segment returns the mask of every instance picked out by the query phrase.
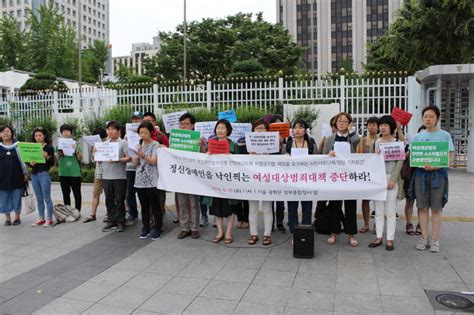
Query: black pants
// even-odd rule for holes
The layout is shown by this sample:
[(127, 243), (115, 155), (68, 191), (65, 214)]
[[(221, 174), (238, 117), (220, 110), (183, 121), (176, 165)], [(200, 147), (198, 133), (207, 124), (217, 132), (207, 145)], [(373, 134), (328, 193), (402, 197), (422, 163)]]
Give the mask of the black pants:
[(136, 197), (136, 190), (134, 186), (135, 182), (135, 176), (136, 172), (134, 171), (126, 171), (127, 183), (126, 202), (127, 200), (128, 210), (129, 216), (136, 218), (138, 217), (138, 213)]
[(150, 209), (153, 216), (155, 225), (155, 229), (161, 230), (162, 225), (163, 221), (163, 213), (160, 207), (162, 197), (161, 196), (157, 188), (136, 188), (138, 196), (141, 206), (141, 214), (143, 227), (150, 230)]
[(125, 198), (127, 183), (126, 179), (108, 180), (102, 179), (106, 201), (107, 215), (110, 223), (119, 223), (123, 224), (125, 220)]
[(321, 211), (322, 211), (327, 208), (328, 201), (317, 201), (316, 210), (314, 216), (315, 219), (318, 219), (320, 215)]
[[(285, 208), (284, 201), (277, 201), (273, 203), (272, 202), (273, 217), (274, 225), (276, 220), (276, 224), (283, 224), (284, 218), (284, 212)], [(276, 204), (276, 208), (275, 210), (275, 206)]]
[(249, 204), (247, 200), (242, 201), (242, 202), (235, 205), (235, 211), (234, 211), (236, 214), (239, 222), (249, 222)]
[[(341, 222), (343, 223), (344, 233), (348, 235), (353, 235), (357, 234), (357, 219), (356, 215), (357, 205), (357, 200), (346, 200), (342, 201), (330, 201), (328, 206), (330, 209), (329, 223), (330, 227), (330, 232), (334, 234), (339, 234), (341, 231)], [(344, 201), (344, 214), (342, 211), (342, 204)]]
[(75, 208), (80, 211), (82, 202), (81, 189), (81, 177), (69, 177), (61, 176), (59, 177), (61, 189), (63, 197), (63, 201), (65, 205), (71, 205), (71, 200), (70, 196), (71, 188), (73, 193), (75, 202)]

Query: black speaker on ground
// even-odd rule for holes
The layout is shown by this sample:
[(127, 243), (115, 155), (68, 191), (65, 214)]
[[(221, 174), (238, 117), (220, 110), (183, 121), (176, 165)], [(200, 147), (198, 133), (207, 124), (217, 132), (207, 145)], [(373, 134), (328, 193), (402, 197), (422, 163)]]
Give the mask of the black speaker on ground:
[(296, 258), (314, 258), (314, 229), (312, 225), (299, 225), (294, 228), (293, 233), (293, 256)]

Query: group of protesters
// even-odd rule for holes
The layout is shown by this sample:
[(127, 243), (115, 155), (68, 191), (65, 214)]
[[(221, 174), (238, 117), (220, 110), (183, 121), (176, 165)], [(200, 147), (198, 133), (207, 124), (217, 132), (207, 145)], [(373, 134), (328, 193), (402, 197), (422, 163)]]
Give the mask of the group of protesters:
[[(367, 120), (365, 133), (361, 138), (354, 130), (352, 116), (342, 111), (329, 121), (333, 133), (322, 138), (318, 143), (311, 137), (310, 126), (304, 119), (291, 122), (292, 135), (287, 138), (280, 138), (280, 151), (272, 154), (291, 154), (292, 149), (307, 149), (308, 154), (323, 154), (333, 158), (338, 154), (335, 149), (335, 142), (348, 142), (351, 153), (369, 153), (380, 154), (379, 144), (400, 141), (405, 142), (407, 160), (385, 161), (387, 200), (379, 201), (362, 200), (363, 227), (357, 228), (357, 200), (339, 200), (317, 200), (315, 214), (316, 222), (313, 222), (313, 200), (289, 201), (281, 200), (273, 201), (239, 200), (179, 193), (175, 194), (177, 217), (181, 230), (177, 237), (181, 239), (188, 237), (199, 239), (199, 228), (208, 225), (208, 215), (213, 215), (217, 232), (212, 242), (229, 244), (233, 242), (233, 228), (249, 229), (248, 245), (259, 243), (258, 209), (263, 211), (263, 246), (272, 244), (272, 231), (276, 230), (285, 234), (284, 216), (285, 202), (288, 215), (288, 227), (291, 234), (299, 224), (308, 225), (315, 224), (322, 211), (326, 211), (328, 216), (326, 224), (328, 246), (336, 244), (342, 231), (347, 235), (347, 240), (351, 246), (358, 247), (357, 233), (367, 233), (370, 229), (369, 221), (372, 203), (375, 214), (375, 239), (367, 245), (373, 249), (384, 243), (384, 228), (386, 229), (385, 244), (386, 250), (394, 250), (394, 240), (397, 218), (397, 200), (405, 199), (406, 234), (422, 236), (415, 247), (419, 250), (428, 249), (438, 253), (442, 210), (447, 201), (448, 191), (448, 177), (447, 168), (436, 168), (427, 164), (423, 167), (411, 168), (407, 163), (410, 147), (401, 125), (392, 116), (372, 117)], [(102, 230), (122, 232), (139, 217), (136, 195), (140, 203), (142, 228), (139, 238), (156, 240), (162, 237), (166, 192), (158, 188), (158, 147), (169, 147), (168, 136), (157, 127), (156, 116), (152, 113), (133, 112), (130, 122), (138, 125), (136, 130), (141, 143), (133, 149), (136, 153), (132, 157), (124, 128), (117, 121), (110, 121), (93, 131), (105, 142), (117, 142), (119, 149), (118, 161), (94, 161), (95, 147), (91, 149), (95, 172), (91, 213), (84, 218), (83, 223), (96, 221), (100, 195), (104, 192), (107, 212)], [(51, 197), (51, 183), (50, 168), (57, 163), (59, 179), (64, 205), (71, 205), (71, 190), (74, 197), (74, 207), (80, 211), (82, 207), (81, 182), (81, 165), (84, 149), (78, 141), (73, 146), (73, 154), (65, 154), (61, 148), (51, 146), (51, 135), (42, 127), (35, 128), (31, 133), (32, 141), (42, 145), (45, 163), (23, 162), (15, 138), (15, 130), (9, 125), (0, 126), (1, 139), (0, 148), (0, 212), (5, 215), (4, 226), (21, 225), (21, 200), (30, 176), (37, 205), (38, 218), (33, 227), (49, 227), (53, 225), (53, 203)], [(418, 133), (411, 138), (412, 142), (440, 141), (449, 143), (450, 161), (454, 156), (454, 147), (450, 134), (439, 128), (440, 112), (434, 105), (423, 108), (423, 124)], [(214, 128), (214, 136), (199, 139), (200, 152), (211, 154), (208, 150), (208, 140), (228, 141), (230, 154), (258, 154), (247, 149), (245, 137), (236, 142), (229, 138), (232, 133), (232, 125), (227, 119), (219, 119)], [(283, 122), (283, 117), (274, 114), (271, 119), (259, 119), (252, 124), (252, 132), (270, 132), (270, 124)], [(196, 119), (191, 113), (185, 113), (179, 119), (179, 129), (194, 130)], [(73, 139), (74, 131), (72, 125), (64, 124), (60, 128), (60, 137)], [(418, 210), (418, 224), (415, 230), (412, 222), (413, 208), (415, 199)], [(431, 238), (429, 232), (430, 208), (432, 221)], [(301, 203), (302, 216), (300, 221), (298, 209)]]

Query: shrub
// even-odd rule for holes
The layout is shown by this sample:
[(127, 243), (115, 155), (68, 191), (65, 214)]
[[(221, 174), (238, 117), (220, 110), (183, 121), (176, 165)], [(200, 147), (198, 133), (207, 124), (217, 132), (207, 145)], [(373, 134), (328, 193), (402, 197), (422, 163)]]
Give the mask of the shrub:
[(251, 107), (247, 108), (239, 108), (236, 110), (237, 116), (237, 121), (243, 123), (252, 123), (259, 119), (262, 119), (268, 112), (262, 109), (254, 107)]
[(84, 134), (84, 130), (81, 127), (80, 119), (76, 117), (67, 117), (64, 122), (64, 124), (68, 124), (72, 126), (73, 128), (73, 138), (77, 140), (78, 139)]
[(296, 111), (292, 113), (291, 117), (289, 117), (290, 121), (293, 122), (293, 121), (301, 119), (305, 121), (312, 127), (316, 124), (319, 115), (319, 111), (316, 111), (306, 106), (300, 106)]
[(33, 141), (33, 135), (31, 134), (34, 128), (38, 127), (42, 127), (46, 130), (50, 140), (51, 140), (53, 136), (58, 130), (58, 123), (55, 119), (51, 117), (45, 118), (34, 118), (30, 120), (24, 125), (23, 124), (22, 130), (18, 132), (18, 141), (25, 141), (29, 142)]

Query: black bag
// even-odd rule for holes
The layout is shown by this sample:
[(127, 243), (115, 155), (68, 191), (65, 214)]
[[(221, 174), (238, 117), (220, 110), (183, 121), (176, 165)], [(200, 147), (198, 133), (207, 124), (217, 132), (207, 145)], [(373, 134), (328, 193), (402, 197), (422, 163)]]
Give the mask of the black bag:
[(326, 201), (318, 201), (317, 203), (315, 215), (315, 220), (313, 224), (314, 226), (315, 232), (320, 234), (331, 235), (329, 226), (330, 209), (328, 206), (328, 202)]
[(401, 175), (401, 178), (405, 181), (410, 181), (414, 168), (410, 167), (410, 154), (408, 153), (406, 158), (403, 163), (400, 175)]

